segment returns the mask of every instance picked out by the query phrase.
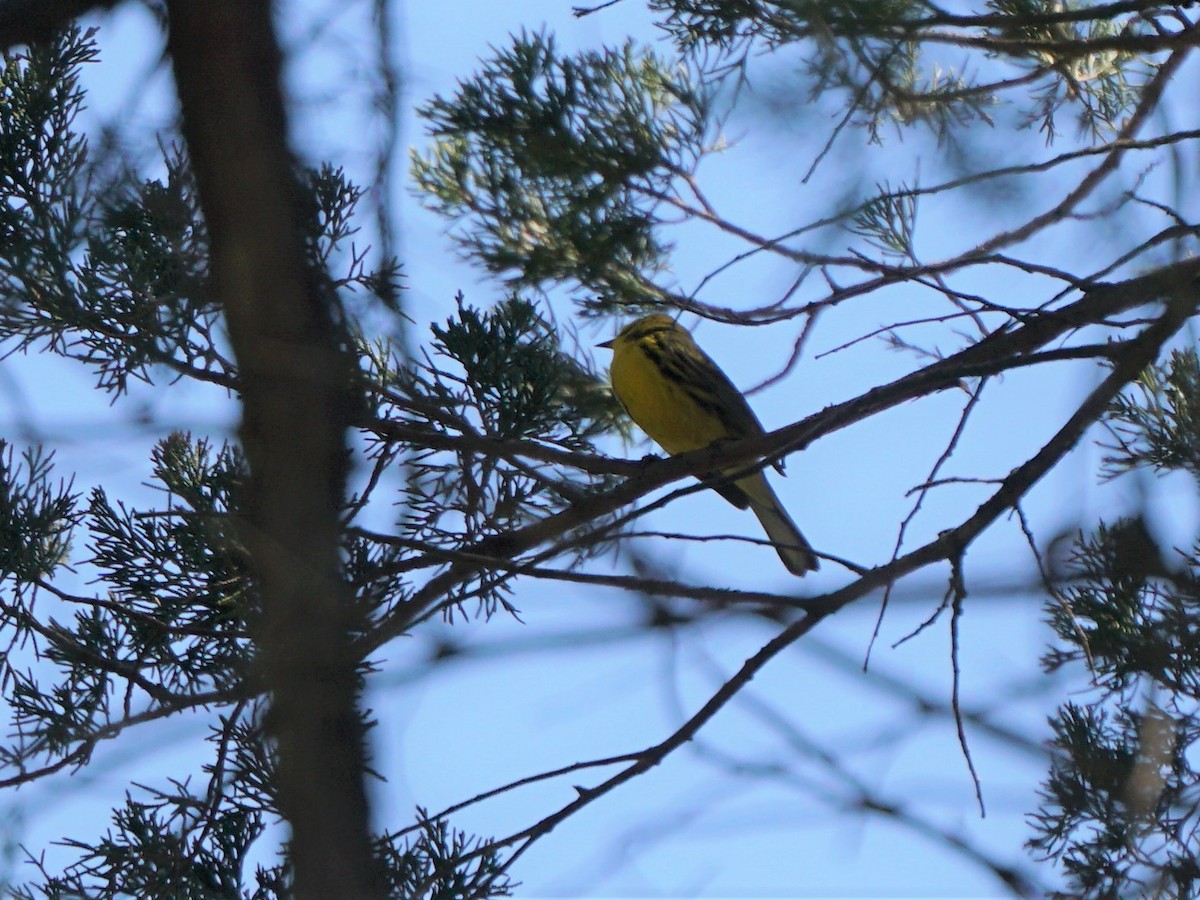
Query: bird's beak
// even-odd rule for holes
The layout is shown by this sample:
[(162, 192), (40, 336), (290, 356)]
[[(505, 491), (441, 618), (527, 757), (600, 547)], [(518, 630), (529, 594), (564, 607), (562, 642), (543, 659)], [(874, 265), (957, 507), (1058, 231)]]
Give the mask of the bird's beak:
[(595, 345), (599, 348), (611, 349), (615, 338)]

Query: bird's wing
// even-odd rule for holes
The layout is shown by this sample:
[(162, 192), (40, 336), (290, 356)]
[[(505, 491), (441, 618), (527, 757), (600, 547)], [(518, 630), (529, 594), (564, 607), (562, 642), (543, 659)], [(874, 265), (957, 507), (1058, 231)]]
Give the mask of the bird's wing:
[(670, 353), (663, 363), (674, 371), (677, 383), (681, 384), (696, 403), (712, 412), (725, 426), (728, 438), (733, 439), (755, 436), (763, 433), (763, 427), (742, 394), (713, 360), (699, 348), (695, 346), (696, 354)]

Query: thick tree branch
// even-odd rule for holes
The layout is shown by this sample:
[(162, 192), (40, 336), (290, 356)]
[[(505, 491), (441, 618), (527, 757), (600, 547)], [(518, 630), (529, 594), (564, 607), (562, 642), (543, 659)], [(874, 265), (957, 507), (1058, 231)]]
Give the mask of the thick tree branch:
[(292, 827), (291, 853), (297, 898), (383, 896), (372, 857), (364, 776), (363, 724), (356, 708), (359, 680), (348, 637), (355, 626), (353, 599), (339, 577), (339, 519), (346, 474), (346, 430), (352, 418), (352, 360), (335, 315), (334, 300), (310, 267), (305, 250), (295, 165), (286, 145), (286, 120), (279, 82), (281, 65), (268, 2), (240, 0), (169, 0), (169, 50), (172, 57), (187, 141), (211, 240), (212, 287), (223, 304), (238, 365), (244, 412), (241, 435), (250, 469), (250, 522), (244, 536), (261, 586), (264, 624), (260, 635), (265, 681), (273, 697), (269, 725), (277, 745), (279, 803)]
[(106, 10), (115, 7), (120, 0), (3, 0), (0, 4), (0, 49), (7, 50), (16, 45), (49, 40), (79, 17), (94, 10)]

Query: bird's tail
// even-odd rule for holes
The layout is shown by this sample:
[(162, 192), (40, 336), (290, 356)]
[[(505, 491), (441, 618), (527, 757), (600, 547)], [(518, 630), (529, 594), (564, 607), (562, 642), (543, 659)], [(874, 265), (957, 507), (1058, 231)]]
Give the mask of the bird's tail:
[(819, 562), (813, 550), (785, 509), (761, 471), (735, 482), (748, 494), (751, 509), (757, 517), (787, 570), (800, 577), (819, 568)]

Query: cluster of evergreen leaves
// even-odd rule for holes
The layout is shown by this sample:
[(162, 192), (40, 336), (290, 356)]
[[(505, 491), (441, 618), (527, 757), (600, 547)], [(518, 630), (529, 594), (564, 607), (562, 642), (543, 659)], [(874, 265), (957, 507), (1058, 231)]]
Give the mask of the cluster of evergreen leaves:
[[(1054, 753), (1040, 808), (1033, 817), (1032, 849), (1060, 861), (1071, 880), (1071, 896), (1195, 896), (1200, 886), (1200, 767), (1200, 544), (1161, 549), (1143, 517), (1107, 522), (1078, 540), (1063, 577), (1055, 582), (1047, 609), (1060, 643), (1044, 659), (1049, 671), (1069, 665), (1083, 666), (1093, 680), (1093, 698), (1067, 702), (1052, 719)], [(1194, 348), (1176, 351), (1165, 365), (1146, 371), (1134, 391), (1116, 402), (1107, 417), (1113, 442), (1106, 463), (1112, 475), (1146, 472), (1187, 478), (1200, 485), (1200, 361)]]
[(438, 96), (419, 110), (435, 143), (427, 155), (413, 155), (413, 177), (432, 207), (460, 224), (452, 234), (466, 256), (519, 286), (577, 285), (599, 294), (584, 310), (651, 304), (662, 297), (651, 276), (665, 267), (668, 249), (658, 235), (656, 205), (678, 173), (690, 172), (705, 149), (711, 97), (691, 79), (687, 67), (677, 66), (630, 42), (619, 48), (562, 56), (550, 35), (522, 33), (447, 99)]

